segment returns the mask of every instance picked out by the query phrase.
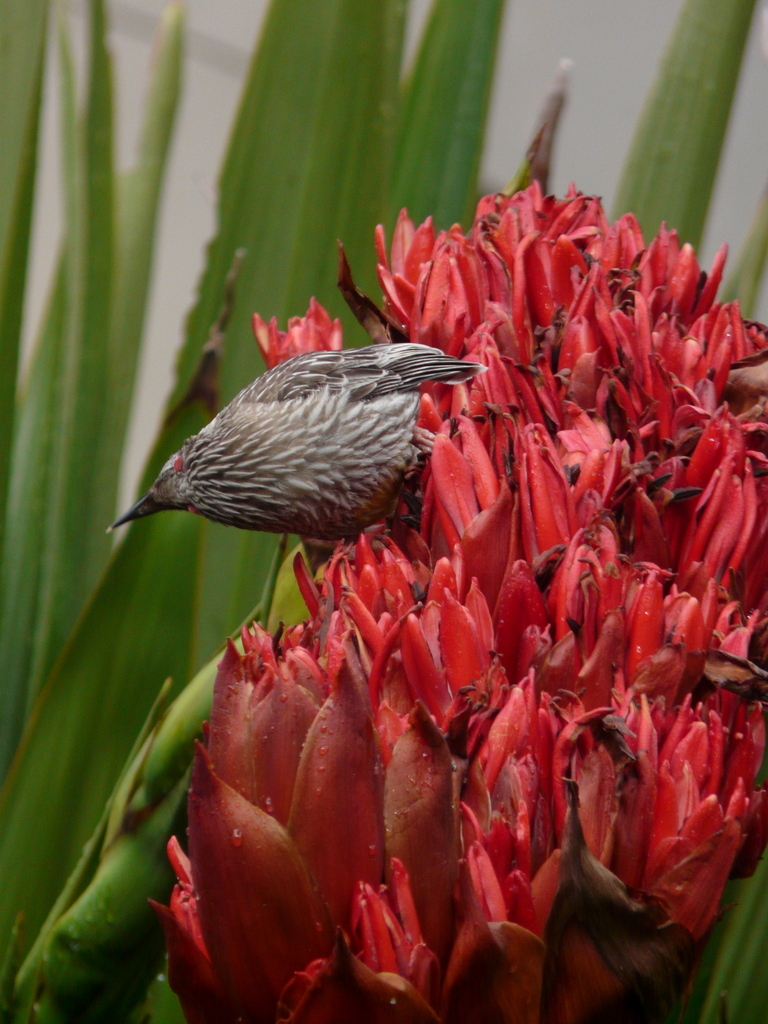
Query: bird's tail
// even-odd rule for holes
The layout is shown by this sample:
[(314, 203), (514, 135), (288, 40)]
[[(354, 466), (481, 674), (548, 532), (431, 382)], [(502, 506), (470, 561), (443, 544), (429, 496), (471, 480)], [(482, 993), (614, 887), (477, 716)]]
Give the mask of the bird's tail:
[(462, 383), (484, 372), (488, 368), (480, 363), (461, 360), (448, 355), (436, 348), (414, 343), (406, 343), (377, 348), (381, 361), (386, 361), (388, 370), (397, 374), (401, 381), (401, 387), (416, 387), (420, 384), (429, 381), (434, 381), (452, 384)]
[(440, 353), (443, 357), (439, 365), (436, 365), (435, 369), (426, 379), (453, 384), (462, 383), (479, 375), (487, 370), (486, 366), (478, 362), (471, 362), (455, 359)]

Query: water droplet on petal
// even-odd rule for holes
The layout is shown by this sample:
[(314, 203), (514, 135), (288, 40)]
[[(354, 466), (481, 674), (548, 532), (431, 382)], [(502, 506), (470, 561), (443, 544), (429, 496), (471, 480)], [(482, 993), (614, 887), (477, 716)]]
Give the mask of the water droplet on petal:
[(238, 828), (234, 828), (232, 832), (230, 838), (233, 846), (238, 847), (242, 844), (243, 839), (242, 830)]

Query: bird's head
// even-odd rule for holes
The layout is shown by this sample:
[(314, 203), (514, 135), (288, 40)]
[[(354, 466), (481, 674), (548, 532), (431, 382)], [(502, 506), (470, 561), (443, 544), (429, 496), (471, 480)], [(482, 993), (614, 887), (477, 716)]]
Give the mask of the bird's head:
[(150, 489), (108, 528), (108, 532), (128, 522), (160, 511), (174, 509), (188, 509), (191, 503), (188, 479), (185, 467), (185, 460), (188, 446), (186, 442), (182, 449), (175, 453), (167, 460)]

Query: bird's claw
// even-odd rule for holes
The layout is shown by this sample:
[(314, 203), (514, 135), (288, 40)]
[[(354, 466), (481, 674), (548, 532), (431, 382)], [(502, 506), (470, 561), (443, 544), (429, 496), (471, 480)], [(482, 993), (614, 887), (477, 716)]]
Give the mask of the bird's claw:
[(413, 432), (413, 443), (420, 453), (426, 456), (430, 456), (433, 450), (436, 435), (424, 427), (416, 425)]

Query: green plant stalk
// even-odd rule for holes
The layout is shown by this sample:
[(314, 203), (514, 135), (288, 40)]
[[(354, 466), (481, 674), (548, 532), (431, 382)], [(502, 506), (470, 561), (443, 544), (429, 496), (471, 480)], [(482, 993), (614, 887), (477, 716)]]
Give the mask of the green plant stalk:
[[(41, 1024), (57, 1021), (110, 1019), (104, 1014), (127, 1011), (141, 999), (155, 972), (163, 944), (159, 928), (145, 898), (166, 900), (174, 880), (164, 850), (171, 835), (184, 829), (186, 788), (195, 738), (202, 738), (202, 722), (209, 717), (217, 666), (223, 646), (163, 713), (170, 685), (164, 684), (95, 831), (20, 970), (16, 985), (17, 1023), (25, 1021), (33, 996), (39, 1007), (35, 1021)], [(279, 543), (261, 600), (247, 621), (260, 614), (267, 618), (287, 540)], [(232, 638), (242, 652), (239, 630)]]
[[(164, 686), (96, 828), (85, 847), (79, 861), (57, 899), (16, 977), (13, 1021), (26, 1022), (32, 1001), (47, 992), (48, 1004), (76, 1003), (80, 1015), (95, 994), (109, 987), (110, 980), (120, 988), (124, 957), (148, 937), (157, 951), (152, 959), (153, 968), (163, 942), (157, 940), (154, 918), (146, 903), (146, 895), (165, 900), (173, 880), (165, 855), (165, 846), (172, 832), (183, 828), (186, 779), (193, 739), (202, 733), (202, 722), (209, 712), (216, 669), (215, 661), (200, 672), (158, 722), (156, 717), (169, 690)], [(152, 805), (144, 800), (147, 767), (154, 785)], [(54, 973), (48, 974), (51, 947), (56, 948)], [(154, 862), (147, 877), (143, 874), (148, 859)], [(152, 813), (136, 814), (137, 793), (142, 811)], [(152, 973), (143, 981), (146, 989)], [(71, 941), (73, 929), (78, 938)], [(117, 959), (109, 960), (115, 950)]]
[(218, 662), (221, 656), (220, 650), (209, 663), (202, 668), (182, 691), (170, 707), (149, 746), (140, 776), (127, 804), (131, 814), (139, 815), (157, 804), (188, 768), (191, 761), (194, 740), (202, 738), (202, 723), (209, 717)]
[[(211, 660), (201, 669), (175, 700), (157, 728), (141, 772), (141, 779), (126, 805), (128, 814), (140, 815), (163, 798), (190, 767), (194, 741), (202, 737), (202, 723), (209, 717), (218, 662), (224, 649), (223, 644)], [(267, 622), (272, 606), (278, 577), (289, 561), (284, 559), (287, 537), (283, 534), (275, 551), (260, 601), (243, 622), (244, 626), (255, 620)], [(241, 626), (230, 637), (242, 653)]]
[(14, 984), (21, 961), (22, 949), (23, 916), (19, 914), (14, 924), (5, 957), (0, 968), (0, 1024), (11, 1024), (15, 1005), (14, 990)]
[(682, 241), (697, 247), (701, 240), (754, 7), (756, 0), (685, 0), (641, 114), (622, 171), (612, 211), (614, 219), (631, 210), (637, 217), (647, 239), (656, 233), (662, 220), (677, 230)]
[(166, 899), (174, 878), (165, 852), (169, 835), (184, 828), (188, 779), (185, 775), (151, 814), (132, 831), (125, 831), (115, 838), (102, 857), (91, 883), (52, 928), (45, 946), (42, 989), (37, 993), (33, 1019), (36, 1024), (120, 1020), (142, 999), (158, 968), (165, 943), (146, 898)]
[[(132, 784), (143, 763), (142, 753), (148, 746), (159, 719), (166, 708), (169, 689), (167, 681), (161, 689), (147, 719), (137, 737), (126, 765), (92, 835), (84, 846), (79, 860), (49, 913), (21, 967), (10, 981), (15, 987), (14, 1007), (29, 1007), (36, 992), (46, 943), (54, 927), (88, 885), (97, 869), (100, 857), (108, 843), (118, 832), (110, 833), (115, 809), (122, 806), (121, 800), (127, 799)], [(119, 820), (122, 825), (122, 814), (118, 813)], [(20, 1019), (26, 1019), (22, 1014)]]
[(724, 285), (722, 297), (723, 301), (739, 300), (742, 312), (745, 317), (751, 317), (754, 313), (758, 299), (768, 257), (768, 187), (766, 187), (757, 206), (733, 271)]

